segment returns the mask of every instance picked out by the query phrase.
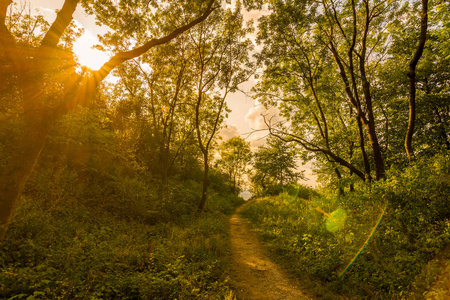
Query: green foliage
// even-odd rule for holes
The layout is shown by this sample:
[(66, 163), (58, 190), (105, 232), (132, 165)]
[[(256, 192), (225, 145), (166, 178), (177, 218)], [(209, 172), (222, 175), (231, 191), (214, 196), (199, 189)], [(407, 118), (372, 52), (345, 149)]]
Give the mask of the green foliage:
[(229, 254), (229, 247), (227, 237), (226, 216), (217, 212), (206, 213), (196, 217), (192, 216), (172, 218), (172, 222), (150, 226), (142, 221), (142, 213), (135, 215), (129, 213), (126, 220), (120, 215), (68, 198), (49, 209), (43, 207), (41, 201), (24, 197), (14, 222), (11, 226), (7, 239), (0, 245), (0, 299), (18, 299), (32, 296), (36, 299), (76, 299), (80, 298), (101, 299), (167, 299), (182, 298), (209, 299), (213, 297), (222, 298), (230, 294), (226, 270)]
[(305, 199), (309, 199), (315, 196), (319, 195), (316, 190), (308, 186), (307, 186), (300, 184), (291, 184), (285, 187), (284, 187), (283, 191), (285, 192), (296, 199), (297, 198)]
[(257, 152), (254, 155), (253, 167), (254, 173), (251, 178), (252, 190), (255, 195), (275, 195), (280, 193), (283, 189), (291, 184), (295, 183), (298, 179), (302, 178), (303, 174), (296, 171), (296, 155), (295, 148), (275, 137), (271, 136), (268, 140), (267, 145), (259, 147)]
[(229, 175), (230, 178), (233, 182), (236, 194), (238, 194), (240, 189), (242, 185), (242, 179), (243, 175), (248, 173), (247, 166), (250, 162), (252, 154), (250, 148), (250, 143), (245, 141), (242, 137), (236, 136), (238, 137), (233, 137), (225, 142), (221, 143), (219, 147), (219, 151), (221, 158), (217, 161), (217, 165), (222, 169), (224, 173)]
[[(384, 178), (383, 171), (393, 165), (401, 166), (406, 163), (404, 142), (408, 124), (409, 81), (407, 76), (410, 62), (419, 41), (421, 1), (365, 1), (361, 3), (353, 1), (244, 1), (248, 6), (254, 8), (265, 2), (270, 12), (259, 19), (258, 39), (262, 49), (256, 56), (264, 71), (254, 89), (258, 102), (268, 107), (277, 106), (286, 122), (268, 122), (273, 132), (298, 145), (303, 160), (313, 159), (321, 181), (336, 184), (344, 189), (346, 181), (353, 181), (356, 176), (365, 182), (374, 170), (377, 179)], [(413, 145), (416, 156), (428, 157), (450, 148), (449, 129), (450, 122), (448, 85), (450, 70), (448, 46), (449, 18), (449, 6), (446, 1), (429, 1), (428, 33), (424, 51), (417, 66), (416, 82), (416, 112)]]
[(227, 175), (220, 172), (218, 170), (212, 169), (210, 173), (209, 180), (209, 186), (210, 192), (209, 199), (206, 205), (206, 209), (212, 211), (219, 211), (225, 214), (229, 214), (233, 213), (236, 207), (244, 203), (244, 200), (236, 195), (234, 184)]
[[(157, 178), (143, 172), (111, 125), (108, 110), (102, 106), (92, 110), (83, 109), (64, 118), (51, 132), (38, 164), (27, 185), (6, 239), (0, 244), (0, 299), (164, 299), (205, 299), (233, 297), (228, 284), (227, 270), (229, 253), (227, 217), (243, 200), (234, 195), (232, 185), (226, 175), (212, 169), (210, 190), (211, 200), (207, 204), (207, 212), (195, 215), (201, 189), (201, 173), (199, 163), (193, 157), (192, 172), (169, 177), (165, 185)], [(6, 143), (13, 142), (12, 133), (18, 130), (11, 121), (2, 127), (0, 133), (5, 139), (2, 150), (7, 161), (11, 146)]]
[[(306, 281), (310, 280), (311, 285), (318, 295), (334, 298), (339, 297), (381, 299), (406, 298), (412, 286), (420, 285), (421, 281), (429, 284), (421, 287), (420, 294), (427, 290), (436, 278), (421, 274), (428, 262), (450, 244), (450, 200), (450, 158), (447, 153), (432, 158), (419, 160), (413, 165), (401, 171), (392, 170), (386, 181), (376, 183), (370, 188), (357, 192), (349, 193), (345, 196), (314, 196), (311, 200), (299, 199), (293, 202), (286, 192), (277, 197), (261, 198), (249, 203), (241, 213), (251, 220), (254, 225), (262, 230), (262, 238), (267, 242), (268, 248), (273, 257), (285, 265), (292, 273)], [(388, 204), (381, 223), (376, 226), (387, 202)], [(436, 276), (437, 272), (428, 272), (429, 276)], [(363, 248), (370, 235), (374, 232), (367, 245)], [(356, 255), (355, 263), (349, 264)], [(362, 254), (356, 256), (362, 248)], [(328, 293), (337, 293), (333, 297)]]

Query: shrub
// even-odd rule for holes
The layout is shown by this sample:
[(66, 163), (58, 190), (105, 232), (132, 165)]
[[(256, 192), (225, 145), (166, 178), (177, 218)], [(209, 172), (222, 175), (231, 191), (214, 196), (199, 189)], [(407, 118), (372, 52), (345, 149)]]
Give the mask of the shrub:
[(215, 212), (206, 213), (196, 217), (182, 218), (175, 223), (162, 223), (150, 226), (134, 218), (123, 219), (104, 210), (92, 210), (88, 207), (69, 202), (49, 210), (42, 209), (37, 201), (29, 198), (24, 198), (5, 241), (0, 246), (0, 299), (76, 299), (80, 298), (99, 299), (159, 299), (190, 298), (200, 299), (223, 298), (231, 293), (228, 283), (226, 268), (228, 264), (229, 253), (228, 234), (225, 215)]
[[(293, 189), (288, 189), (277, 197), (265, 197), (253, 201), (243, 209), (242, 214), (250, 220), (254, 225), (262, 230), (262, 237), (267, 243), (270, 253), (293, 273), (305, 280), (312, 279), (311, 285), (321, 286), (326, 285), (326, 292), (321, 287), (315, 291), (323, 296), (330, 291), (354, 298), (390, 299), (407, 297), (409, 291), (428, 262), (450, 244), (450, 179), (450, 160), (448, 155), (439, 155), (432, 158), (419, 160), (404, 170), (391, 170), (386, 181), (381, 181), (345, 196), (335, 196), (331, 193), (319, 196), (313, 195), (309, 201), (293, 198)], [(364, 249), (352, 265), (348, 265), (361, 249)], [(333, 231), (325, 226), (333, 220)], [(364, 247), (366, 239), (374, 233), (368, 244)], [(381, 224), (376, 223), (384, 212)], [(434, 281), (420, 277), (421, 281)], [(334, 220), (340, 216), (346, 220)]]

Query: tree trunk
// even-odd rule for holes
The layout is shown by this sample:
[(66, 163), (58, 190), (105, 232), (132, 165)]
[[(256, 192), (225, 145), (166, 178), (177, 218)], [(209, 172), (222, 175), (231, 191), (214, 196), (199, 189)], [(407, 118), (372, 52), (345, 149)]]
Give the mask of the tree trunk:
[[(355, 143), (351, 142), (349, 150), (349, 156), (351, 162), (353, 155), (353, 150), (354, 144)], [(352, 183), (350, 183), (350, 192), (354, 192), (354, 184)], [(352, 177), (353, 173), (350, 169), (350, 175), (349, 173), (350, 178)]]
[(438, 107), (434, 107), (436, 108), (433, 110), (433, 114), (434, 112), (436, 118), (436, 122), (439, 124), (440, 130), (440, 135), (442, 139), (443, 143), (445, 143), (447, 151), (448, 150), (450, 150), (450, 143), (446, 129), (446, 127), (448, 127), (443, 119), (440, 114), (439, 111)]
[[(366, 27), (364, 31), (364, 36), (362, 42), (362, 48), (360, 58), (360, 72), (363, 90), (367, 112), (367, 120), (364, 124), (368, 132), (369, 139), (372, 149), (374, 157), (374, 165), (376, 176), (376, 180), (385, 179), (385, 171), (384, 162), (381, 150), (376, 132), (375, 123), (375, 119), (373, 109), (373, 101), (369, 82), (366, 75), (366, 67), (365, 63), (366, 59), (366, 43), (367, 35), (369, 28), (369, 17), (367, 14)], [(365, 9), (368, 11), (368, 8)]]
[(363, 127), (361, 117), (358, 113), (357, 119), (358, 129), (359, 130), (360, 142), (361, 153), (363, 158), (365, 172), (366, 174), (366, 180), (371, 183), (372, 179), (371, 174), (370, 175), (371, 170), (369, 160), (365, 149), (365, 145)]
[[(381, 148), (380, 148), (378, 140), (375, 129), (375, 123), (374, 125), (373, 118), (374, 120), (373, 114), (369, 119), (373, 120), (369, 122), (369, 126), (368, 124), (367, 128), (369, 135), (369, 139), (372, 149), (374, 157), (374, 164), (376, 176), (376, 180), (384, 179), (386, 175), (385, 173), (384, 160), (382, 156)], [(370, 123), (373, 123), (373, 124), (370, 125)]]
[[(360, 58), (360, 71), (363, 88), (368, 114), (368, 119), (365, 118), (362, 111), (361, 105), (353, 93), (345, 69), (344, 65), (338, 53), (336, 48), (331, 41), (329, 45), (340, 71), (341, 76), (345, 85), (345, 90), (350, 102), (356, 110), (359, 118), (368, 132), (369, 139), (374, 156), (376, 179), (385, 178), (384, 161), (382, 156), (375, 129), (374, 117), (372, 107), (372, 99), (370, 91), (370, 85), (366, 78), (365, 69), (365, 59)], [(365, 57), (365, 50), (363, 50), (361, 57)], [(368, 162), (365, 158), (364, 162)], [(367, 173), (367, 165), (366, 168)]]
[(340, 196), (344, 196), (345, 194), (341, 184), (341, 181), (342, 177), (340, 172), (338, 168), (336, 166), (335, 169), (334, 169), (338, 179), (338, 193)]
[(428, 0), (422, 0), (421, 26), (421, 30), (419, 39), (419, 43), (417, 47), (416, 51), (409, 65), (409, 71), (407, 75), (409, 78), (410, 85), (409, 90), (410, 97), (409, 98), (409, 115), (407, 131), (405, 141), (405, 148), (408, 159), (411, 162), (413, 159), (414, 154), (412, 145), (412, 141), (414, 130), (415, 125), (416, 107), (415, 98), (416, 100), (416, 67), (419, 60), (422, 55), (426, 40), (427, 34), (428, 7)]
[(206, 202), (207, 196), (207, 190), (209, 182), (208, 181), (209, 165), (208, 154), (207, 152), (203, 154), (204, 158), (204, 168), (202, 184), (202, 196), (199, 203), (197, 211), (199, 212), (203, 211)]

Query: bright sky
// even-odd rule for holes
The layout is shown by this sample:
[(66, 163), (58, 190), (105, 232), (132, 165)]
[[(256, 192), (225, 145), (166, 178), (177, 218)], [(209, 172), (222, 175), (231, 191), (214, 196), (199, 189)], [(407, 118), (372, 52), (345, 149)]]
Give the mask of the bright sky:
[[(95, 24), (95, 20), (94, 17), (87, 15), (80, 5), (74, 15), (75, 23), (79, 28), (84, 28), (85, 32), (74, 44), (74, 52), (78, 57), (80, 64), (84, 65), (94, 70), (98, 69), (109, 59), (109, 55), (91, 47), (99, 43), (97, 36), (97, 34), (104, 33), (107, 31), (105, 27), (101, 27)], [(43, 14), (50, 23), (56, 18), (55, 9), (60, 9), (64, 1), (38, 0), (34, 0), (33, 3), (38, 10), (38, 14)]]
[[(246, 93), (238, 92), (230, 95), (227, 100), (227, 104), (232, 111), (226, 121), (228, 128), (221, 131), (221, 135), (225, 139), (238, 135), (245, 137), (254, 130), (258, 130), (266, 128), (260, 113), (267, 113), (265, 109), (250, 97), (246, 95), (250, 93), (251, 88), (256, 84), (253, 78), (239, 87)], [(74, 15), (77, 26), (83, 27), (86, 31), (83, 35), (74, 45), (74, 50), (79, 58), (80, 63), (94, 69), (100, 68), (102, 64), (108, 60), (108, 56), (104, 53), (98, 50), (92, 48), (92, 46), (99, 43), (97, 35), (107, 32), (107, 27), (101, 27), (95, 24), (95, 18), (85, 13), (80, 4)], [(60, 9), (65, 1), (62, 0), (32, 0), (32, 6), (38, 10), (38, 13), (44, 15), (50, 23), (56, 18), (55, 9)], [(305, 170), (305, 174), (308, 179), (305, 184), (313, 186), (317, 186), (316, 177), (312, 173), (310, 163), (304, 166), (299, 163), (299, 170)], [(253, 149), (264, 144), (264, 139), (260, 138), (268, 133), (263, 132), (251, 134), (248, 138)], [(260, 11), (244, 12), (244, 19), (247, 21), (251, 19), (255, 21), (262, 15), (268, 11)], [(273, 109), (268, 114), (276, 114), (277, 110)]]

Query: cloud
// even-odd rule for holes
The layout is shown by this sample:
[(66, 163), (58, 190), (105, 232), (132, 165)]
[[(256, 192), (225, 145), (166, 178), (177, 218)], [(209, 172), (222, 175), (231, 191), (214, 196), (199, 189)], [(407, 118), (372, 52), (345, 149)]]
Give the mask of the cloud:
[(43, 15), (44, 19), (48, 21), (51, 24), (56, 18), (56, 13), (54, 9), (47, 8), (43, 7), (37, 7), (36, 10), (37, 14)]
[(297, 165), (297, 170), (300, 171), (304, 171), (305, 179), (305, 180), (299, 182), (305, 185), (313, 187), (318, 187), (317, 176), (314, 172), (313, 167), (314, 161), (309, 161), (305, 163), (304, 163), (299, 160), (296, 165)]
[(249, 110), (249, 111), (245, 117), (245, 119), (252, 129), (256, 130), (260, 130), (267, 129), (267, 126), (264, 121), (264, 116), (267, 120), (271, 119), (271, 122), (274, 123), (281, 121), (281, 117), (279, 115), (279, 109), (276, 107), (272, 107), (268, 110), (262, 105), (257, 105)]
[(226, 141), (233, 137), (238, 136), (239, 136), (239, 133), (236, 126), (234, 125), (229, 125), (227, 124), (225, 128), (221, 129), (219, 132), (219, 136), (221, 136), (224, 142), (225, 141)]
[(271, 119), (272, 124), (279, 122), (283, 119), (279, 116), (279, 109), (276, 107), (271, 107), (270, 109), (266, 109), (263, 105), (261, 105), (256, 102), (255, 106), (249, 109), (249, 110), (245, 117), (245, 120), (253, 130), (253, 132), (248, 133), (248, 137), (251, 144), (252, 151), (256, 151), (258, 147), (263, 146), (266, 142), (266, 138), (269, 133), (268, 128), (264, 121), (264, 116), (267, 120)]
[(38, 7), (37, 10), (40, 11), (46, 12), (54, 14), (56, 14), (55, 10), (48, 8), (42, 7)]
[(256, 137), (250, 140), (250, 144), (252, 151), (257, 151), (257, 148), (262, 146), (265, 145), (267, 138), (268, 137), (264, 136), (262, 137)]

